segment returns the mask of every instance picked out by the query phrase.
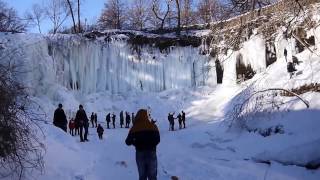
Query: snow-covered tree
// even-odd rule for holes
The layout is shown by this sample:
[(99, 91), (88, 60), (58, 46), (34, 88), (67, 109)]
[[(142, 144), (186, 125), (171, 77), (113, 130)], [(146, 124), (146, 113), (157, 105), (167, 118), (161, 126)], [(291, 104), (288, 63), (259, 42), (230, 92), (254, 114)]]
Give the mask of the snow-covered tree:
[(26, 23), (23, 22), (19, 17), (17, 12), (14, 8), (8, 7), (8, 5), (4, 2), (1, 0), (0, 1), (0, 31), (3, 32), (8, 32), (6, 31), (15, 32), (20, 32), (25, 31), (26, 27)]

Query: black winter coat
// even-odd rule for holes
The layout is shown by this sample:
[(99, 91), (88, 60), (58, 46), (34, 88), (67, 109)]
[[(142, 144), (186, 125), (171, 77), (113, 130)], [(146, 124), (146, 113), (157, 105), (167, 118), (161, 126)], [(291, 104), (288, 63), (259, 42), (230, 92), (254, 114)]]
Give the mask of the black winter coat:
[(102, 127), (103, 126), (98, 126), (97, 129), (97, 133), (99, 134), (103, 134), (104, 130)]
[(107, 122), (110, 122), (111, 121), (110, 116), (110, 114), (107, 114), (106, 119)]
[(53, 124), (60, 127), (67, 127), (67, 122), (68, 124), (64, 110), (61, 108), (57, 108), (54, 113), (54, 117)]
[(89, 121), (85, 111), (83, 110), (78, 110), (76, 114), (75, 123), (79, 126), (86, 126), (90, 123), (88, 123)]

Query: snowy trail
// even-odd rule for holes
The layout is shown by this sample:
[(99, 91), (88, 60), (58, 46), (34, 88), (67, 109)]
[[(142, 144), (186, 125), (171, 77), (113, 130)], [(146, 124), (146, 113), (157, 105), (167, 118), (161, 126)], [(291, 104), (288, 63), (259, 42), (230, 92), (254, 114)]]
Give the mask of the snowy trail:
[[(235, 179), (240, 180), (257, 179), (262, 179), (266, 176), (270, 179), (277, 180), (290, 179), (303, 179), (306, 177), (311, 180), (317, 180), (320, 176), (320, 171), (307, 171), (303, 168), (291, 166), (283, 166), (274, 162), (271, 166), (244, 160), (247, 156), (242, 151), (243, 145), (241, 146), (238, 141), (246, 141), (244, 145), (261, 137), (255, 137), (254, 140), (247, 135), (227, 134), (221, 124), (212, 122), (205, 124), (201, 123), (197, 126), (171, 132), (166, 129), (160, 128), (161, 138), (161, 142), (158, 148), (158, 176), (159, 180), (168, 180), (172, 176), (176, 176), (184, 180), (196, 180), (209, 179), (230, 180)], [(63, 157), (70, 159), (69, 155), (76, 158), (79, 162), (72, 162), (73, 166), (64, 164), (68, 169), (61, 168), (60, 172), (56, 171), (50, 176), (47, 175), (39, 179), (53, 180), (60, 176), (67, 180), (75, 180), (134, 179), (138, 177), (135, 161), (135, 151), (133, 147), (129, 147), (125, 145), (124, 141), (128, 133), (128, 129), (118, 127), (115, 129), (105, 129), (104, 140), (99, 140), (94, 128), (89, 128), (89, 142), (85, 143), (79, 143), (79, 137), (68, 137), (70, 145), (73, 149), (72, 154), (62, 154)], [(70, 176), (66, 176), (68, 170)], [(105, 127), (104, 122), (100, 122)], [(59, 156), (54, 158), (59, 160)], [(61, 135), (66, 136), (62, 132)], [(50, 171), (53, 167), (49, 167)]]

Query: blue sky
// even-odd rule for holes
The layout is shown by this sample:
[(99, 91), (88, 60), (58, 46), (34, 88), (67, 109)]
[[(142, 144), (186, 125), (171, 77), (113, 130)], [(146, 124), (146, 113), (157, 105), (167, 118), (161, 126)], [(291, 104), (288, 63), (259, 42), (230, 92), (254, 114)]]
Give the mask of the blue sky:
[[(106, 0), (82, 0), (81, 15), (82, 20), (83, 22), (86, 17), (89, 23), (90, 24), (91, 24), (96, 21), (96, 20), (99, 16)], [(31, 9), (32, 5), (36, 3), (38, 4), (42, 4), (44, 0), (1, 0), (5, 2), (9, 5), (9, 6), (14, 8), (18, 11), (21, 16), (28, 10)], [(46, 21), (47, 22), (43, 22), (42, 27), (43, 31), (46, 32), (51, 28), (50, 22)], [(38, 32), (36, 28), (29, 27), (29, 31), (32, 32)], [(66, 24), (71, 23), (70, 20)]]

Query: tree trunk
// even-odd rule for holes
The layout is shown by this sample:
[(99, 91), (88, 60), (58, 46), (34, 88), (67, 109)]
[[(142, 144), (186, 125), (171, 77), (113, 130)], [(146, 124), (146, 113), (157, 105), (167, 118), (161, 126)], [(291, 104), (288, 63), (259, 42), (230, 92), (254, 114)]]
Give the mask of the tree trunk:
[(180, 35), (180, 34), (181, 28), (180, 30), (181, 26), (180, 28), (181, 24), (181, 17), (180, 4), (179, 0), (176, 0), (177, 12), (177, 22), (178, 20), (177, 24), (177, 28), (176, 33), (179, 37)]
[(80, 34), (81, 30), (81, 26), (80, 21), (81, 23), (80, 18), (80, 0), (78, 0), (78, 31)]
[(67, 0), (67, 2), (69, 6), (70, 11), (72, 18), (73, 24), (73, 28), (75, 34), (77, 32), (76, 27), (76, 25), (73, 11), (72, 6), (70, 2), (70, 0)]

